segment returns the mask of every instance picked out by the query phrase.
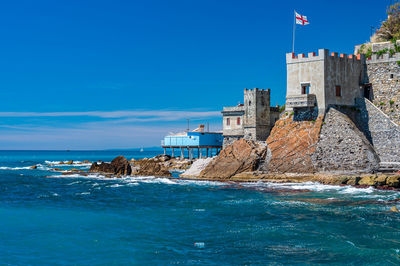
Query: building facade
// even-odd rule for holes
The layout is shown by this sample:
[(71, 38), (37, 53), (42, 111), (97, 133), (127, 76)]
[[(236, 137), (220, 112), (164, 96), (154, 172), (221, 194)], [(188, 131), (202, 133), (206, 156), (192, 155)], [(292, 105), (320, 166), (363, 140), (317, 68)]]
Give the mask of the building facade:
[(233, 107), (224, 107), (222, 112), (223, 116), (223, 130), (224, 146), (228, 145), (234, 141), (243, 138), (253, 140), (265, 141), (275, 123), (279, 118), (279, 108), (275, 107), (270, 107), (270, 89), (264, 90), (256, 88), (252, 90), (250, 89), (244, 89), (244, 103)]
[(297, 56), (293, 53), (286, 54), (287, 68), (287, 84), (286, 111), (293, 112), (300, 117), (302, 113), (313, 114), (308, 118), (313, 119), (317, 116), (324, 113), (330, 105), (350, 106), (354, 106), (356, 99), (363, 96), (363, 86), (366, 82), (365, 63), (365, 58), (362, 54), (358, 56), (334, 53), (329, 53), (328, 49), (320, 49), (318, 53), (300, 54)]

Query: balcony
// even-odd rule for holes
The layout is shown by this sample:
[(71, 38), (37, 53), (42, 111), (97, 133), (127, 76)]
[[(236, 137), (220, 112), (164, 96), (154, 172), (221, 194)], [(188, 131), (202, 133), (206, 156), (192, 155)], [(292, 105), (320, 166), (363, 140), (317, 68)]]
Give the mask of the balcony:
[(302, 95), (291, 95), (287, 96), (286, 101), (286, 107), (292, 108), (296, 108), (313, 107), (316, 105), (316, 95), (314, 94), (304, 94)]

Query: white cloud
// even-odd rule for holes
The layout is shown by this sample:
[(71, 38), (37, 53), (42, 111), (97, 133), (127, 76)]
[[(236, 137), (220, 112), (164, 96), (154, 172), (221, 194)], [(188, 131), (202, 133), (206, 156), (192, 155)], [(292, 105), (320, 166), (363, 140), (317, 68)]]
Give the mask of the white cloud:
[(97, 111), (75, 112), (0, 112), (0, 117), (82, 117), (113, 118), (124, 118), (137, 119), (138, 121), (142, 121), (147, 119), (151, 119), (151, 121), (157, 121), (157, 119), (160, 121), (172, 121), (179, 120), (185, 118), (198, 118), (217, 117), (221, 115), (221, 111), (183, 111), (161, 110), (153, 110), (149, 111)]

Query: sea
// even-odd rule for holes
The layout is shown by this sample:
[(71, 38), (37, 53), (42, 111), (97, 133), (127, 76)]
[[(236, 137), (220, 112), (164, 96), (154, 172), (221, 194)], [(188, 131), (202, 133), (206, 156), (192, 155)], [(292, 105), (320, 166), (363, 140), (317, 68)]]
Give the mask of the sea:
[[(173, 173), (174, 178), (158, 178), (149, 176), (110, 178), (98, 174), (80, 175), (63, 175), (50, 169), (55, 167), (65, 170), (73, 168), (88, 170), (91, 164), (80, 164), (84, 160), (109, 162), (118, 155), (136, 159), (158, 155), (159, 151), (0, 151), (0, 265), (304, 265), (318, 265), (322, 264), (339, 265), (400, 265), (400, 214), (388, 211), (399, 203), (400, 193), (396, 191), (305, 183), (301, 184), (246, 183), (183, 180), (179, 178), (179, 172)], [(59, 164), (74, 159), (74, 165)], [(38, 169), (29, 169), (33, 165), (37, 165)]]

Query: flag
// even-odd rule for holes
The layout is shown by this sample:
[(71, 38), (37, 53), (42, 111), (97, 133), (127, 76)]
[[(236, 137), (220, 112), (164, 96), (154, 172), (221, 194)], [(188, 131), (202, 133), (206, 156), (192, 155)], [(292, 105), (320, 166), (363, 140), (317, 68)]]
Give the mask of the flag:
[(306, 16), (303, 16), (301, 15), (296, 12), (295, 11), (296, 23), (297, 24), (304, 25), (308, 25), (309, 23)]

